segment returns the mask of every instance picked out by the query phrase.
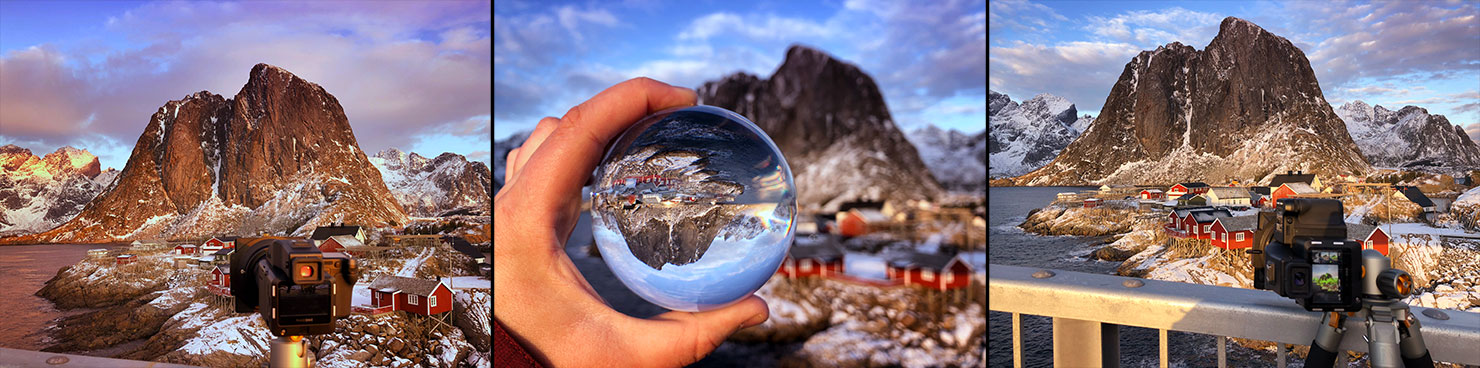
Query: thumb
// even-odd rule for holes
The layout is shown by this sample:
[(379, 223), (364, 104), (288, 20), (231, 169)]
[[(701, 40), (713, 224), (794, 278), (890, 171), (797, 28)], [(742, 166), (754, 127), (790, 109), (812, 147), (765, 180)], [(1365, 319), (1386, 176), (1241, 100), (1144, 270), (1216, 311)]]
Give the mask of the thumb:
[(636, 334), (633, 338), (645, 361), (661, 366), (682, 366), (698, 361), (713, 351), (731, 335), (740, 329), (761, 324), (769, 317), (768, 304), (758, 296), (751, 295), (734, 304), (718, 309), (701, 312), (687, 312), (675, 311), (662, 314), (647, 320), (639, 321), (640, 327), (631, 331)]

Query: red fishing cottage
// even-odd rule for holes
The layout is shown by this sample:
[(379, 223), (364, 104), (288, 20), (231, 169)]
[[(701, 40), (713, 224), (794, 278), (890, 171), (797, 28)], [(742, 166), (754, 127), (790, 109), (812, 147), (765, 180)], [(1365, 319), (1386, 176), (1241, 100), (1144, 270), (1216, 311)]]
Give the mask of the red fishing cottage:
[(938, 254), (915, 253), (904, 257), (894, 259), (887, 262), (886, 275), (889, 280), (899, 280), (905, 285), (917, 285), (940, 290), (961, 288), (969, 285), (972, 266), (958, 256)]
[(386, 275), (378, 278), (368, 287), (372, 291), (370, 308), (374, 310), (372, 314), (378, 314), (398, 310), (424, 315), (434, 315), (450, 311), (452, 307), (452, 292), (446, 285), (438, 280), (429, 280)]
[(1214, 246), (1225, 249), (1251, 248), (1254, 240), (1254, 233), (1257, 228), (1257, 216), (1251, 216), (1223, 217), (1216, 219), (1211, 227), (1211, 242)]
[(1376, 250), (1385, 255), (1389, 255), (1390, 236), (1381, 227), (1363, 224), (1346, 223), (1347, 229), (1347, 237), (1361, 242), (1364, 249), (1371, 249)]
[(827, 246), (797, 246), (791, 248), (787, 256), (783, 261), (777, 272), (792, 279), (813, 276), (827, 277), (831, 275), (844, 273), (844, 255), (833, 247)]

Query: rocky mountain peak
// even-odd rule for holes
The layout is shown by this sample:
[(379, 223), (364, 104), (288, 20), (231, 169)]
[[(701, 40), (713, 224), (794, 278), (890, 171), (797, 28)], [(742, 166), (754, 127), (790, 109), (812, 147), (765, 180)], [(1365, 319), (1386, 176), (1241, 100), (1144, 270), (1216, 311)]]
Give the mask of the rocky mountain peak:
[(380, 175), (359, 147), (338, 101), (320, 86), (306, 81), (281, 68), (259, 63), (249, 74), (246, 85), (231, 99), (205, 91), (195, 92), (179, 100), (168, 101), (153, 114), (139, 138), (128, 161), (107, 190), (97, 196), (76, 218), (50, 231), (27, 237), (5, 239), (12, 242), (96, 242), (156, 237), (190, 237), (231, 233), (297, 235), (329, 222), (340, 221), (373, 227), (406, 222), (405, 210), (391, 197)]
[[(1371, 168), (1354, 148), (1345, 126), (1326, 102), (1305, 54), (1290, 42), (1244, 20), (1230, 17), (1220, 25), (1220, 32), (1201, 52), (1177, 41), (1139, 54), (1126, 64), (1118, 81), (1113, 85), (1102, 112), (1085, 134), (1068, 146), (1053, 162), (1014, 181), (1021, 185), (1152, 184), (1185, 181), (1259, 181), (1284, 170), (1301, 170), (1326, 175), (1361, 173)], [(1198, 165), (1182, 164), (1191, 157), (1197, 157)]]
[(707, 82), (697, 89), (700, 103), (730, 109), (752, 120), (774, 140), (790, 164), (798, 186), (798, 200), (803, 207), (834, 208), (843, 202), (866, 197), (873, 199), (932, 198), (940, 192), (940, 186), (929, 174), (915, 149), (895, 124), (874, 79), (854, 65), (836, 59), (818, 49), (797, 45), (787, 50), (785, 59), (768, 79), (742, 73), (733, 74), (716, 81)]

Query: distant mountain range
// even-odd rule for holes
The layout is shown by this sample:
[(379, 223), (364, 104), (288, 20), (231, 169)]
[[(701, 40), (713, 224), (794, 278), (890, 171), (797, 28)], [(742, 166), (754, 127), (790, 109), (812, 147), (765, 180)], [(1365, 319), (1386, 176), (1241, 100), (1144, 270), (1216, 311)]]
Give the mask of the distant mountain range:
[(1095, 119), (1087, 115), (1076, 117), (1077, 110), (1074, 104), (1060, 97), (1049, 94), (1040, 94), (1020, 104), (1014, 101), (1007, 95), (989, 91), (989, 109), (990, 133), (989, 150), (991, 157), (990, 174), (992, 178), (1009, 177), (1025, 174), (1041, 167), (1053, 160), (1066, 147), (1088, 129)]
[(917, 150), (930, 172), (943, 187), (950, 190), (970, 192), (979, 192), (985, 189), (987, 182), (987, 130), (970, 136), (955, 129), (945, 130), (933, 125), (927, 125), (908, 132), (907, 137)]
[(405, 153), (395, 148), (389, 148), (368, 159), (380, 172), (388, 189), (394, 194), (398, 202), (413, 216), (426, 217), (437, 217), (455, 214), (488, 215), (491, 202), (490, 169), (484, 162), (467, 160), (465, 156), (448, 152), (429, 159), (416, 153)]
[(86, 150), (66, 146), (42, 157), (34, 156), (30, 150), (14, 145), (0, 146), (0, 236), (32, 233), (47, 230), (72, 218), (82, 211), (85, 205), (111, 184), (118, 176), (119, 171), (115, 169), (101, 170), (98, 158)]
[(1462, 127), (1450, 123), (1445, 116), (1430, 114), (1426, 109), (1409, 105), (1394, 112), (1380, 105), (1371, 106), (1361, 101), (1352, 101), (1335, 108), (1335, 113), (1344, 121), (1348, 131), (1366, 159), (1374, 165), (1385, 167), (1419, 167), (1480, 168), (1480, 146), (1466, 134)]

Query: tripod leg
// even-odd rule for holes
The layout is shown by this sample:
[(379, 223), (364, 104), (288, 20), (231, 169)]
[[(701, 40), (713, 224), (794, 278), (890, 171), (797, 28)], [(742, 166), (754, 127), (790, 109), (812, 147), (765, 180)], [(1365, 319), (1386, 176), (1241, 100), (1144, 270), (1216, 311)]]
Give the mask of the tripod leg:
[(1345, 331), (1345, 317), (1336, 311), (1324, 315), (1315, 338), (1311, 344), (1305, 363), (1305, 367), (1317, 367), (1326, 368), (1334, 366), (1342, 337)]
[(1417, 317), (1408, 312), (1404, 309), (1404, 315), (1403, 323), (1399, 325), (1400, 348), (1400, 352), (1404, 366), (1409, 368), (1420, 367), (1433, 367), (1434, 365), (1432, 358), (1425, 344), (1420, 331), (1420, 324)]

